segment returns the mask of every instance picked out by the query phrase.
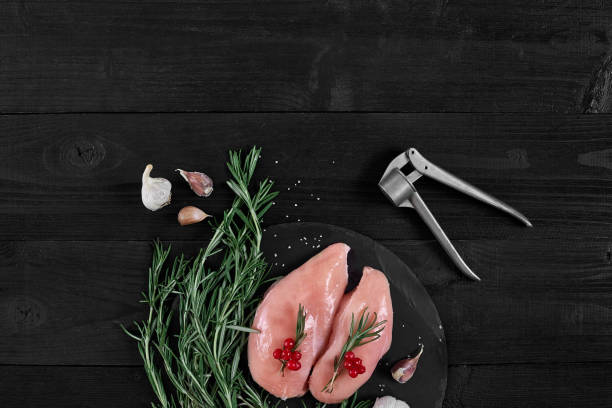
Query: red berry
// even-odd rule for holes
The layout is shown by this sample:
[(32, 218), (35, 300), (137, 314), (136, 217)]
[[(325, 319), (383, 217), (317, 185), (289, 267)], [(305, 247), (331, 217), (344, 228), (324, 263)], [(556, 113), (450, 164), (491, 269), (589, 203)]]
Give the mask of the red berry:
[(362, 365), (361, 365), (357, 366), (358, 375), (359, 374), (364, 374), (366, 372), (366, 368)]
[(282, 356), (282, 354), (283, 350), (279, 349), (275, 349), (273, 353), (273, 357), (276, 359), (280, 359)]
[(347, 360), (353, 360), (355, 358), (355, 354), (351, 351), (349, 351), (345, 353), (344, 358)]
[(347, 369), (349, 369), (353, 368), (353, 364), (352, 360), (346, 359), (345, 359), (343, 363), (343, 367)]
[(301, 367), (301, 363), (297, 361), (293, 360), (291, 360), (287, 362), (287, 367), (289, 370), (296, 371), (300, 369)]
[(287, 349), (284, 350), (282, 350), (281, 355), (281, 359), (286, 361), (291, 359), (291, 352)]
[(291, 349), (294, 347), (295, 343), (294, 339), (290, 338), (288, 338), (284, 340), (284, 348), (287, 349)]
[(349, 376), (352, 378), (354, 378), (358, 376), (358, 372), (357, 369), (353, 368), (352, 367), (349, 371)]
[(291, 359), (295, 361), (299, 361), (300, 360), (302, 356), (300, 352), (298, 351), (293, 351), (291, 355)]
[(357, 357), (352, 359), (352, 362), (354, 366), (358, 366), (362, 365), (362, 361), (361, 359)]

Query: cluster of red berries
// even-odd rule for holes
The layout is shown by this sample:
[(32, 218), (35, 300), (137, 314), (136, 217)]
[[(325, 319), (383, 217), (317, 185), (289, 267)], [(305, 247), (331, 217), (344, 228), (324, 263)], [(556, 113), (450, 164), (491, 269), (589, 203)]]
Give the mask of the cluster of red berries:
[(273, 355), (274, 358), (283, 362), (289, 370), (296, 371), (301, 368), (301, 364), (299, 361), (302, 356), (300, 352), (293, 349), (295, 345), (295, 340), (291, 338), (284, 339), (283, 349), (278, 348), (274, 350)]
[(347, 370), (350, 377), (353, 378), (357, 377), (357, 376), (366, 372), (366, 369), (362, 362), (360, 358), (356, 357), (354, 353), (350, 351), (347, 351), (344, 356), (343, 367)]

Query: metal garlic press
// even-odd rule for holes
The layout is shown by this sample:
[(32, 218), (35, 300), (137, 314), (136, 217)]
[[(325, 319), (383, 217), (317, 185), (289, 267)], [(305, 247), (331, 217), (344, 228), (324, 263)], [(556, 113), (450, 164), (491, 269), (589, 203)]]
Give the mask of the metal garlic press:
[[(462, 272), (469, 277), (476, 280), (481, 280), (463, 260), (415, 188), (414, 184), (421, 176), (427, 176), (483, 202), (493, 206), (513, 216), (521, 221), (528, 227), (532, 227), (530, 221), (522, 214), (510, 206), (444, 170), (429, 161), (414, 148), (410, 148), (392, 160), (386, 169), (378, 185), (384, 194), (398, 207), (406, 207), (415, 209), (447, 253)], [(410, 162), (415, 169), (407, 175), (400, 170)]]

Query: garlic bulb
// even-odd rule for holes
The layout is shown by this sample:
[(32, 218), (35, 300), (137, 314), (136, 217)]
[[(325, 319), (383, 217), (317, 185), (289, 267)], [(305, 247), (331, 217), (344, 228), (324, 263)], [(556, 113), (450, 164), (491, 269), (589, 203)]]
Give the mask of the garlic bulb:
[(383, 397), (377, 398), (373, 407), (374, 408), (410, 408), (408, 404), (391, 396), (385, 396)]
[(149, 176), (153, 168), (152, 164), (148, 164), (145, 169), (142, 176), (142, 184), (141, 195), (144, 206), (151, 211), (155, 211), (169, 204), (171, 200), (171, 184), (167, 179), (161, 178), (153, 178)]
[(178, 221), (181, 226), (189, 225), (200, 222), (210, 216), (195, 206), (186, 206), (179, 211), (178, 216)]

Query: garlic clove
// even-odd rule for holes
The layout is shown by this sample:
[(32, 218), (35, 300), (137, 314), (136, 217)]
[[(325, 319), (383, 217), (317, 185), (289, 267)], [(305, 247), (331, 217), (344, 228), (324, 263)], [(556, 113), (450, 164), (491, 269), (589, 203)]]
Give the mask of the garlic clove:
[(171, 184), (166, 178), (153, 178), (149, 176), (153, 168), (153, 164), (148, 164), (145, 169), (142, 176), (142, 181), (141, 196), (144, 206), (151, 211), (155, 211), (169, 204), (171, 200)]
[(210, 216), (195, 206), (186, 206), (179, 211), (178, 216), (178, 221), (181, 226), (189, 225), (200, 222)]
[(185, 171), (181, 169), (176, 169), (181, 175), (188, 183), (190, 187), (198, 196), (203, 197), (207, 197), (211, 195), (213, 191), (213, 182), (211, 178), (205, 174), (200, 172), (193, 172)]
[(418, 353), (414, 354), (413, 352), (413, 357), (409, 357), (398, 362), (392, 367), (391, 372), (393, 378), (398, 382), (403, 384), (404, 383), (411, 379), (415, 372), (420, 358), (424, 350), (424, 346), (420, 343)]

